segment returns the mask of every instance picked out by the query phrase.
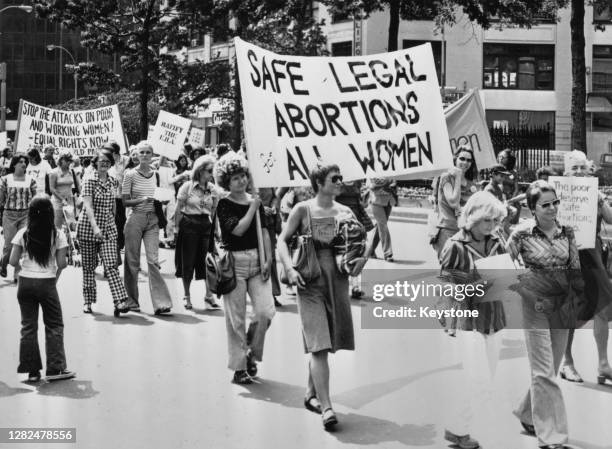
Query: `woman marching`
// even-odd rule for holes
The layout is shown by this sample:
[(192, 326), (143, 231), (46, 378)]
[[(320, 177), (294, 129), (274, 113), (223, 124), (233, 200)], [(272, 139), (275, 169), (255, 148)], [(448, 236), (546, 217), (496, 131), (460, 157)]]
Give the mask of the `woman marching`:
[(41, 378), (40, 372), (42, 365), (37, 335), (39, 307), (42, 309), (46, 342), (46, 379), (50, 381), (72, 378), (76, 373), (67, 370), (64, 343), (62, 310), (56, 286), (60, 274), (67, 264), (67, 241), (63, 233), (58, 231), (54, 225), (54, 211), (50, 200), (44, 195), (33, 199), (29, 207), (27, 227), (19, 231), (12, 240), (11, 265), (16, 266), (21, 265), (22, 269), (19, 279), (17, 298), (20, 306), (22, 327), (20, 344), (18, 373), (28, 373), (28, 382), (38, 382)]
[[(612, 225), (612, 209), (601, 192), (597, 192), (599, 196), (596, 214), (596, 231), (595, 248), (580, 249), (579, 254), (581, 270), (585, 281), (585, 290), (586, 306), (578, 318), (581, 322), (593, 319), (593, 332), (598, 353), (598, 383), (603, 384), (608, 380), (612, 380), (612, 368), (609, 363), (608, 354), (609, 323), (612, 319), (612, 307), (610, 303), (612, 299), (612, 285), (602, 259), (602, 240), (600, 234), (602, 227), (602, 221)], [(585, 153), (581, 151), (573, 150), (566, 158), (565, 176), (589, 176), (589, 165)], [(583, 382), (582, 378), (575, 368), (572, 352), (572, 346), (575, 329), (569, 329), (568, 341), (563, 364), (560, 371), (561, 377), (566, 380), (573, 382)]]
[(125, 172), (122, 189), (123, 206), (132, 208), (132, 212), (127, 219), (125, 227), (125, 246), (124, 279), (125, 285), (129, 298), (129, 309), (135, 311), (140, 311), (138, 284), (138, 274), (140, 266), (141, 245), (144, 242), (148, 268), (149, 287), (155, 315), (170, 313), (172, 305), (171, 297), (167, 286), (161, 274), (158, 263), (159, 239), (159, 232), (158, 219), (154, 206), (154, 195), (157, 184), (157, 178), (155, 172), (150, 166), (153, 153), (152, 145), (145, 141), (141, 141), (136, 147), (139, 162), (138, 166)]
[[(333, 200), (341, 191), (342, 178), (338, 165), (317, 166), (310, 171), (311, 184), (316, 194), (315, 198), (297, 204), (292, 210), (278, 243), (279, 255), (286, 271), (289, 283), (298, 286), (297, 302), (302, 325), (305, 350), (310, 356), (308, 381), (304, 405), (308, 410), (321, 414), (324, 428), (329, 430), (339, 423), (330, 401), (328, 354), (341, 350), (354, 350), (354, 333), (348, 287), (348, 275), (340, 272), (337, 267), (333, 250), (333, 242), (336, 236), (336, 230), (341, 222), (355, 218), (350, 209)], [(316, 249), (316, 255), (321, 273), (319, 277), (307, 283), (293, 266), (289, 250), (289, 243), (295, 234), (304, 235), (311, 235)], [(366, 261), (363, 256), (352, 260), (352, 275), (360, 273)], [(362, 254), (368, 254), (368, 247)]]
[[(478, 441), (470, 437), (473, 413), (477, 409), (485, 409), (489, 418), (495, 414), (493, 396), (494, 388), (492, 384), (499, 355), (499, 339), (496, 334), (505, 327), (506, 319), (502, 301), (478, 302), (478, 297), (467, 297), (460, 301), (453, 299), (452, 309), (478, 311), (477, 317), (457, 318), (457, 335), (463, 367), (460, 374), (461, 378), (454, 383), (458, 396), (449, 405), (451, 413), (444, 438), (463, 449), (475, 449), (479, 447)], [(478, 192), (469, 198), (461, 214), (459, 231), (447, 241), (441, 253), (441, 272), (453, 282), (459, 284), (477, 284), (482, 283), (476, 271), (475, 260), (506, 252), (503, 243), (495, 232), (506, 215), (506, 207), (491, 194), (487, 192)]]
[[(176, 277), (182, 279), (184, 290), (184, 307), (188, 310), (193, 309), (190, 293), (190, 286), (195, 273), (195, 280), (205, 279), (205, 259), (209, 246), (209, 239), (211, 231), (211, 218), (214, 214), (219, 199), (215, 187), (211, 182), (213, 169), (215, 161), (212, 156), (206, 155), (199, 158), (195, 161), (192, 170), (192, 180), (184, 182), (178, 191), (175, 217), (178, 233), (175, 256)], [(212, 296), (207, 295), (204, 300), (211, 309), (216, 310), (220, 308)]]
[(515, 259), (520, 256), (529, 272), (521, 276), (517, 289), (522, 297), (523, 324), (531, 373), (531, 386), (524, 399), (514, 413), (527, 433), (537, 436), (539, 447), (549, 449), (563, 449), (568, 439), (567, 417), (562, 392), (556, 379), (568, 338), (568, 328), (573, 328), (575, 298), (581, 295), (585, 285), (580, 270), (580, 263), (573, 230), (557, 223), (557, 213), (560, 202), (553, 187), (545, 181), (534, 181), (526, 192), (527, 203), (535, 218), (518, 225), (509, 238), (508, 249)]
[(477, 172), (474, 160), (474, 155), (472, 150), (465, 146), (460, 146), (455, 153), (454, 158), (454, 167), (440, 177), (437, 187), (434, 191), (434, 195), (436, 195), (439, 212), (438, 226), (438, 234), (432, 241), (433, 246), (436, 251), (439, 258), (446, 242), (449, 238), (456, 234), (459, 229), (458, 224), (458, 218), (462, 207), (464, 206), (471, 195), (478, 191), (474, 180), (476, 176)]
[[(263, 207), (258, 196), (246, 193), (250, 180), (247, 161), (232, 151), (215, 164), (215, 179), (220, 187), (229, 191), (229, 195), (218, 201), (217, 214), (220, 226), (222, 247), (231, 253), (233, 258), (236, 286), (231, 292), (223, 295), (228, 339), (229, 369), (234, 370), (233, 383), (249, 384), (257, 373), (257, 361), (262, 361), (266, 332), (275, 313), (270, 276), (271, 250), (270, 239), (266, 228), (262, 228), (263, 245), (265, 253), (265, 265), (260, 267), (260, 257), (258, 249), (257, 227), (255, 214), (260, 213), (261, 223), (265, 220)], [(247, 332), (246, 327), (246, 294), (251, 298), (254, 314)]]
[[(29, 162), (27, 156), (22, 154), (13, 157), (8, 168), (9, 173), (0, 179), (0, 205), (4, 210), (2, 217), (2, 225), (4, 236), (4, 245), (2, 257), (0, 264), (0, 277), (7, 277), (7, 267), (11, 251), (11, 243), (13, 238), (19, 230), (25, 227), (28, 215), (28, 209), (30, 202), (35, 195), (37, 190), (35, 180), (26, 174), (26, 170)], [(17, 276), (19, 272), (19, 265), (15, 266), (14, 282), (17, 282)]]
[(95, 270), (98, 264), (98, 256), (104, 266), (104, 270), (107, 275), (115, 309), (115, 316), (129, 311), (127, 300), (128, 296), (117, 269), (117, 246), (118, 234), (115, 221), (115, 195), (118, 181), (107, 173), (114, 163), (113, 153), (109, 150), (104, 149), (99, 151), (91, 162), (96, 171), (89, 177), (85, 179), (83, 186), (83, 197), (84, 207), (80, 215), (77, 226), (77, 236), (82, 257), (84, 313), (92, 313), (91, 304), (96, 302), (96, 291)]
[(58, 159), (58, 167), (49, 172), (49, 191), (55, 211), (55, 224), (56, 228), (61, 229), (65, 221), (63, 209), (64, 205), (75, 207), (74, 194), (78, 195), (80, 191), (80, 184), (78, 178), (70, 166), (73, 160), (73, 155), (69, 152), (63, 152)]

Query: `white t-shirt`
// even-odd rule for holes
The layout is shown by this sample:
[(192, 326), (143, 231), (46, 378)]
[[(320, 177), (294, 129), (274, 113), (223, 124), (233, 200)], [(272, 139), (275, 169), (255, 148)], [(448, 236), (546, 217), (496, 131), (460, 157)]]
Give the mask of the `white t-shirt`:
[(26, 175), (34, 178), (36, 182), (37, 194), (45, 193), (45, 177), (52, 169), (48, 162), (46, 160), (42, 160), (38, 165), (34, 166), (31, 164), (28, 165), (26, 169)]
[(54, 245), (51, 248), (51, 255), (47, 267), (42, 267), (34, 260), (30, 258), (26, 249), (25, 248), (24, 235), (27, 229), (28, 228), (23, 228), (17, 232), (11, 244), (20, 246), (22, 250), (20, 263), (22, 268), (19, 274), (21, 277), (32, 278), (56, 278), (57, 266), (55, 256), (57, 250), (68, 247), (68, 243), (65, 234), (62, 232), (57, 231), (57, 238)]

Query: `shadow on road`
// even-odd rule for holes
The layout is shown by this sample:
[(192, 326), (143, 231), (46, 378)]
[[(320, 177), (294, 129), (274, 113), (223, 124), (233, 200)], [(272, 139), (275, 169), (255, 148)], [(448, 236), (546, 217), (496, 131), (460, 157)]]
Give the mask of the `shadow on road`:
[(19, 388), (21, 387), (15, 388), (11, 387), (5, 383), (4, 382), (0, 382), (0, 397), (7, 397), (14, 396), (19, 394), (28, 393), (32, 392), (33, 390), (25, 388)]
[(139, 315), (136, 313), (131, 313), (123, 314), (117, 318), (112, 315), (105, 315), (98, 313), (93, 312), (94, 320), (101, 322), (108, 322), (113, 324), (122, 325), (131, 325), (150, 326), (154, 324), (154, 322), (149, 320), (143, 316)]
[(186, 324), (197, 324), (204, 323), (205, 321), (196, 317), (192, 315), (179, 314), (175, 314), (171, 313), (172, 314), (158, 315), (150, 315), (151, 317), (159, 320), (172, 322)]
[[(421, 426), (409, 424), (400, 425), (391, 421), (353, 413), (344, 414), (338, 413), (340, 424), (332, 435), (340, 441), (354, 444), (369, 445), (396, 441), (408, 446), (429, 446), (433, 444), (436, 436), (435, 427), (432, 423)], [(303, 401), (305, 386), (298, 386), (270, 380), (262, 380), (262, 382), (243, 386), (248, 391), (238, 394), (245, 398), (275, 403), (287, 407), (303, 409)], [(309, 413), (304, 408), (304, 413)]]
[(92, 382), (83, 380), (63, 380), (65, 381), (46, 382), (41, 384), (37, 389), (39, 394), (45, 396), (64, 397), (74, 399), (89, 399), (99, 394), (99, 392), (93, 389)]
[(403, 388), (411, 383), (431, 375), (450, 370), (461, 369), (461, 364), (449, 365), (451, 366), (437, 368), (390, 380), (374, 384), (370, 384), (334, 395), (333, 400), (336, 402), (354, 409), (358, 409), (382, 397), (393, 393)]
[(499, 360), (506, 360), (518, 358), (523, 358), (527, 356), (527, 352), (525, 344), (523, 340), (502, 339), (502, 348), (500, 349)]
[(405, 424), (401, 425), (391, 421), (352, 413), (347, 414), (337, 413), (338, 418), (340, 422), (335, 432), (329, 434), (344, 443), (366, 445), (381, 444), (387, 442), (398, 442), (406, 446), (430, 446), (434, 444), (436, 439), (436, 432), (434, 424), (417, 425), (411, 424)]
[(594, 390), (594, 391), (612, 394), (612, 385), (610, 384), (601, 385), (597, 383), (585, 381), (584, 383), (575, 384), (580, 388), (584, 388)]

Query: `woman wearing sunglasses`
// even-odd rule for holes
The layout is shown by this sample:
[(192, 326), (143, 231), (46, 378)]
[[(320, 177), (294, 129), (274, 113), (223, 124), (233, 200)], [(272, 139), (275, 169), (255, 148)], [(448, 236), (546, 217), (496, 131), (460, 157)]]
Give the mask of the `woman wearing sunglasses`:
[[(612, 209), (600, 191), (597, 212), (597, 219), (595, 248), (579, 250), (580, 264), (586, 287), (585, 292), (585, 306), (578, 318), (582, 321), (593, 319), (593, 331), (598, 353), (598, 383), (603, 384), (608, 380), (612, 381), (612, 370), (608, 358), (609, 323), (612, 319), (612, 307), (609, 306), (612, 299), (612, 285), (602, 258), (602, 240), (600, 235), (602, 220), (608, 223), (612, 223)], [(573, 150), (566, 159), (565, 176), (591, 176), (591, 167), (584, 152)], [(561, 371), (561, 378), (573, 382), (583, 382), (582, 378), (575, 368), (572, 353), (572, 348), (574, 329), (570, 329), (564, 361)]]
[(568, 424), (562, 393), (556, 379), (568, 338), (568, 327), (575, 317), (572, 305), (583, 289), (584, 285), (580, 271), (580, 263), (573, 230), (556, 222), (560, 202), (553, 187), (545, 181), (536, 181), (529, 186), (526, 195), (527, 203), (535, 218), (519, 224), (509, 238), (508, 249), (515, 259), (522, 259), (528, 271), (522, 275), (517, 290), (522, 298), (523, 325), (531, 373), (531, 386), (524, 399), (514, 413), (527, 433), (538, 437), (538, 447), (549, 449), (563, 449), (568, 439)]
[(454, 158), (454, 167), (440, 177), (437, 188), (434, 192), (434, 195), (437, 200), (438, 220), (438, 235), (432, 240), (432, 244), (439, 258), (447, 240), (459, 231), (458, 223), (458, 219), (461, 209), (466, 203), (470, 196), (479, 190), (474, 181), (476, 177), (477, 171), (474, 159), (474, 154), (472, 150), (466, 146), (460, 146), (455, 153)]
[[(279, 238), (278, 247), (280, 259), (284, 265), (289, 283), (298, 287), (297, 301), (302, 327), (305, 351), (311, 354), (309, 366), (308, 382), (304, 403), (308, 410), (322, 415), (323, 426), (327, 431), (339, 423), (330, 401), (328, 354), (341, 350), (354, 350), (354, 336), (351, 309), (348, 290), (348, 277), (337, 269), (332, 245), (339, 223), (346, 219), (355, 218), (350, 209), (333, 200), (341, 191), (342, 177), (337, 165), (316, 166), (310, 173), (311, 184), (316, 194), (315, 198), (299, 203), (292, 209), (285, 228)], [(295, 234), (300, 235), (311, 234), (313, 240), (322, 274), (307, 284), (293, 266), (288, 246)], [(357, 258), (353, 265), (352, 274), (358, 274), (366, 263), (366, 258)], [(364, 252), (368, 255), (368, 247)]]

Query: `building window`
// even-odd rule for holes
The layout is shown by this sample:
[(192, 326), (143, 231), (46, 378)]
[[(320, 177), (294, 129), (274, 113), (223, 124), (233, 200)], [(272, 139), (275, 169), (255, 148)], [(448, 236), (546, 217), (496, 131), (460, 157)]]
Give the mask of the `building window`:
[(346, 41), (344, 42), (337, 42), (331, 44), (331, 52), (332, 56), (352, 56), (353, 49), (353, 45), (352, 41)]
[(345, 13), (332, 14), (331, 24), (332, 23), (333, 24), (351, 21), (352, 19), (348, 12), (343, 12)]
[(593, 48), (592, 83), (592, 92), (612, 92), (612, 46), (594, 45)]
[(554, 45), (490, 44), (484, 43), (483, 85), (484, 89), (510, 89), (533, 90), (554, 90)]
[[(413, 40), (402, 40), (402, 48), (408, 48), (424, 44), (429, 42), (431, 44), (436, 70), (437, 75), (440, 85), (442, 85), (444, 81), (441, 76), (442, 58), (442, 41)], [(446, 48), (446, 42), (444, 42), (445, 50)]]
[(612, 16), (611, 12), (612, 8), (612, 0), (607, 0), (603, 2), (599, 2), (600, 6), (596, 4), (593, 4), (593, 23), (597, 24), (598, 23), (612, 23)]

